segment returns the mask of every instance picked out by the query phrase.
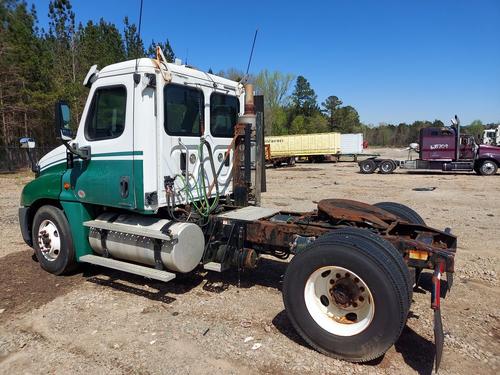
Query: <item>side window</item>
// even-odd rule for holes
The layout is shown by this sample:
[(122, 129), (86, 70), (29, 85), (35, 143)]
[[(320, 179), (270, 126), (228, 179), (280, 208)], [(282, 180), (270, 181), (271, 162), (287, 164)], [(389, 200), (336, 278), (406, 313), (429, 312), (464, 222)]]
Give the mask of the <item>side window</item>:
[(86, 121), (85, 126), (85, 137), (89, 140), (99, 140), (117, 138), (123, 133), (125, 125), (126, 103), (127, 92), (124, 86), (100, 87), (95, 91)]
[(201, 136), (201, 125), (203, 122), (203, 117), (204, 99), (203, 94), (200, 90), (190, 87), (169, 84), (164, 89), (164, 128), (168, 135), (189, 136)]
[(210, 128), (212, 136), (221, 137), (233, 138), (234, 128), (238, 120), (239, 106), (239, 101), (237, 97), (218, 93), (214, 93), (211, 95), (210, 106)]

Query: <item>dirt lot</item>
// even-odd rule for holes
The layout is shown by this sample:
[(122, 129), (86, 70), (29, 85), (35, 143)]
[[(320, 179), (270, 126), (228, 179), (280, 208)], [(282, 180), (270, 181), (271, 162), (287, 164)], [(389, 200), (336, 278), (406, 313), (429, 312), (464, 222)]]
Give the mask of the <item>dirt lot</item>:
[[(17, 208), (22, 187), (30, 178), (29, 173), (15, 175), (0, 175), (0, 332), (0, 373), (117, 374), (194, 374), (210, 372), (220, 374), (253, 373), (288, 374), (366, 373), (370, 374), (431, 373), (433, 356), (432, 314), (429, 293), (422, 290), (416, 292), (407, 326), (400, 339), (383, 358), (368, 364), (351, 364), (325, 357), (312, 350), (295, 333), (284, 311), (280, 289), (285, 263), (264, 259), (259, 269), (253, 272), (220, 274), (199, 273), (180, 277), (167, 285), (97, 267), (82, 267), (78, 273), (64, 277), (55, 277), (41, 270), (20, 235), (17, 220)], [(416, 209), (430, 225), (440, 228), (450, 226), (459, 237), (454, 288), (442, 304), (446, 340), (441, 374), (492, 374), (500, 372), (500, 346), (499, 261), (500, 175), (485, 178), (470, 174), (429, 174), (400, 172), (393, 175), (360, 175), (355, 163), (299, 164), (295, 167), (268, 170), (268, 190), (263, 199), (265, 205), (290, 210), (308, 210), (314, 208), (314, 201), (332, 197), (357, 199), (370, 203), (390, 200), (407, 204)], [(406, 153), (395, 150), (378, 150), (403, 159)], [(414, 187), (436, 187), (433, 191), (413, 191)]]

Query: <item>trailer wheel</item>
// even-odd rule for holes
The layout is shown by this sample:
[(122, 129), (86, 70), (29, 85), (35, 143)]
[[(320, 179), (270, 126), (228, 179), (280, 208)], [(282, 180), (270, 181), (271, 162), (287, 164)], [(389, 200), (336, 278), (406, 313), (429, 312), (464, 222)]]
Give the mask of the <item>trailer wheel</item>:
[(496, 174), (498, 168), (497, 164), (493, 161), (489, 160), (484, 160), (479, 167), (479, 171), (480, 175), (486, 176), (490, 176)]
[(380, 202), (373, 205), (395, 215), (404, 220), (408, 222), (413, 224), (417, 224), (426, 225), (424, 219), (415, 211), (409, 207), (405, 205), (399, 203), (393, 202)]
[(364, 160), (359, 163), (360, 171), (361, 173), (366, 174), (370, 174), (374, 173), (377, 167), (377, 165), (373, 159), (367, 159), (365, 160)]
[(321, 237), (293, 258), (285, 274), (283, 293), (284, 302), (288, 316), (298, 333), (315, 349), (329, 356), (355, 362), (363, 362), (378, 358), (388, 350), (399, 337), (405, 324), (409, 308), (407, 282), (399, 267), (380, 242), (354, 231), (348, 234), (332, 232)]
[(33, 247), (37, 258), (42, 268), (47, 271), (53, 274), (59, 275), (70, 272), (76, 268), (75, 252), (68, 222), (64, 214), (60, 209), (50, 205), (46, 205), (39, 208), (34, 217), (32, 230), (33, 242)]
[(389, 159), (387, 159), (382, 161), (381, 161), (379, 165), (379, 172), (382, 174), (389, 174), (393, 173), (396, 168), (396, 165), (394, 161)]

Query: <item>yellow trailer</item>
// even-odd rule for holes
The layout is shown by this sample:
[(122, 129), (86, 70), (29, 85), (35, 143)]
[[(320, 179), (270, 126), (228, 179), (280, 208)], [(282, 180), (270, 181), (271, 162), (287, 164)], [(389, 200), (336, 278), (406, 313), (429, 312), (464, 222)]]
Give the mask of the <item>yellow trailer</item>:
[(265, 137), (265, 143), (269, 151), (268, 159), (274, 160), (279, 159), (301, 157), (312, 157), (316, 156), (323, 157), (340, 153), (341, 151), (341, 133), (331, 132), (329, 133), (303, 134), (297, 135), (270, 136)]

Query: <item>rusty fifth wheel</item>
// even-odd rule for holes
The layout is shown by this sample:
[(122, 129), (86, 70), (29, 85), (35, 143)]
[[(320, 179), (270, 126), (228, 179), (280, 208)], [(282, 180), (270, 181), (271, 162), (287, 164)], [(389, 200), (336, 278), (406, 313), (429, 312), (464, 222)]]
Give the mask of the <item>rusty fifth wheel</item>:
[(327, 355), (354, 362), (368, 361), (379, 357), (387, 351), (399, 337), (406, 321), (410, 303), (410, 290), (408, 270), (402, 259), (391, 244), (377, 236), (368, 235), (366, 230), (354, 228), (332, 232), (322, 236), (293, 258), (287, 270), (284, 281), (283, 296), (286, 310), (295, 329), (313, 348)]

